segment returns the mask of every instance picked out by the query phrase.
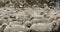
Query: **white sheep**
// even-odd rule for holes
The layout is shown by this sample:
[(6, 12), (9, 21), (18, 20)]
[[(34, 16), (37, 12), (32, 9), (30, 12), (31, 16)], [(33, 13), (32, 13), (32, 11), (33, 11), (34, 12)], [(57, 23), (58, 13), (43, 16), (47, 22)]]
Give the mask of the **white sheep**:
[(37, 23), (50, 23), (51, 21), (51, 19), (43, 18), (45, 19), (32, 19), (31, 22), (32, 24)]
[(60, 19), (56, 19), (58, 20), (55, 20), (56, 25), (55, 30), (58, 30), (60, 27)]
[(24, 31), (20, 31), (18, 32), (22, 32)]
[(40, 31), (44, 32), (48, 31), (52, 31), (52, 30), (54, 26), (53, 27), (54, 23), (55, 22), (50, 22), (52, 23), (41, 23), (33, 24), (30, 28), (30, 30), (34, 30), (39, 32)]
[(1, 26), (0, 24), (0, 32), (3, 32), (4, 28), (5, 30), (6, 24), (2, 24)]
[(28, 31), (28, 28), (23, 25), (8, 25), (4, 30), (4, 32), (15, 32), (24, 31), (24, 32)]
[(3, 28), (0, 24), (0, 32), (4, 31), (3, 30)]
[(0, 25), (4, 24), (3, 23), (3, 21), (4, 20), (0, 19)]
[(13, 22), (9, 22), (9, 25), (22, 25), (22, 21), (11, 21)]
[(54, 29), (55, 30), (59, 31), (60, 29), (60, 19), (55, 20), (52, 22), (56, 22), (54, 23), (56, 24)]
[(26, 26), (30, 28), (30, 26), (33, 24), (29, 21), (27, 21), (23, 24)]

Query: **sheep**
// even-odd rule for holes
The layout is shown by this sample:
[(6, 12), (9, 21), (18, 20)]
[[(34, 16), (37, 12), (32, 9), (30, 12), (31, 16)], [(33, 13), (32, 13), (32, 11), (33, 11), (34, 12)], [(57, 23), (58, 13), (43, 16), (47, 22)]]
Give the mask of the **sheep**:
[(37, 23), (50, 23), (52, 19), (45, 18), (43, 19), (32, 19), (31, 22), (32, 24)]
[(2, 24), (1, 26), (0, 24), (0, 32), (4, 32), (3, 31), (7, 25), (6, 24)]
[(2, 25), (3, 31), (5, 29), (8, 24), (7, 23), (3, 23)]
[(29, 21), (27, 21), (23, 24), (27, 27), (30, 28), (30, 26), (33, 24)]
[(39, 18), (43, 18), (43, 15), (38, 14), (35, 10), (31, 15), (31, 17), (37, 18), (41, 19)]
[[(47, 27), (50, 26), (45, 24), (40, 23), (38, 24), (34, 24), (29, 28), (32, 30), (39, 31), (43, 31), (41, 32), (46, 31), (48, 31), (48, 28), (50, 32), (51, 30), (52, 29)], [(45, 26), (46, 26), (46, 27), (45, 28)]]
[(53, 30), (53, 29), (57, 27), (55, 26), (56, 27), (52, 26), (55, 25), (55, 22), (50, 22), (52, 23), (41, 23), (33, 24), (30, 28), (30, 30), (34, 30), (40, 32), (44, 32), (48, 31), (49, 32)]
[(22, 21), (13, 21), (8, 23), (10, 24), (8, 25), (22, 25), (23, 24)]
[(22, 32), (24, 31), (20, 31), (18, 32)]
[(3, 21), (4, 20), (0, 19), (0, 25), (4, 24), (3, 23)]
[(57, 26), (56, 26), (55, 30), (60, 30), (60, 19), (57, 19), (56, 22)]
[(3, 28), (0, 24), (0, 32), (4, 31), (3, 30)]
[(60, 23), (59, 25), (60, 21), (56, 20), (53, 20), (54, 23), (55, 21), (55, 30), (58, 30)]
[(15, 32), (24, 31), (24, 32), (28, 31), (28, 28), (23, 25), (8, 25), (4, 30), (4, 32)]

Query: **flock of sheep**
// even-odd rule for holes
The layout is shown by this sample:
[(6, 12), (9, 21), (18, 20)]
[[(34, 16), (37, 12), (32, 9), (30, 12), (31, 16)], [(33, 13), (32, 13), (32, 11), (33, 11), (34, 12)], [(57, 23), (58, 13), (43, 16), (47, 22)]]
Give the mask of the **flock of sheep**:
[(33, 8), (35, 9), (31, 8), (22, 8), (24, 9), (18, 8), (11, 8), (7, 7), (3, 7), (1, 8), (0, 9), (0, 32), (46, 32), (59, 31), (60, 29), (60, 10), (58, 9), (52, 9), (48, 10), (41, 8)]

